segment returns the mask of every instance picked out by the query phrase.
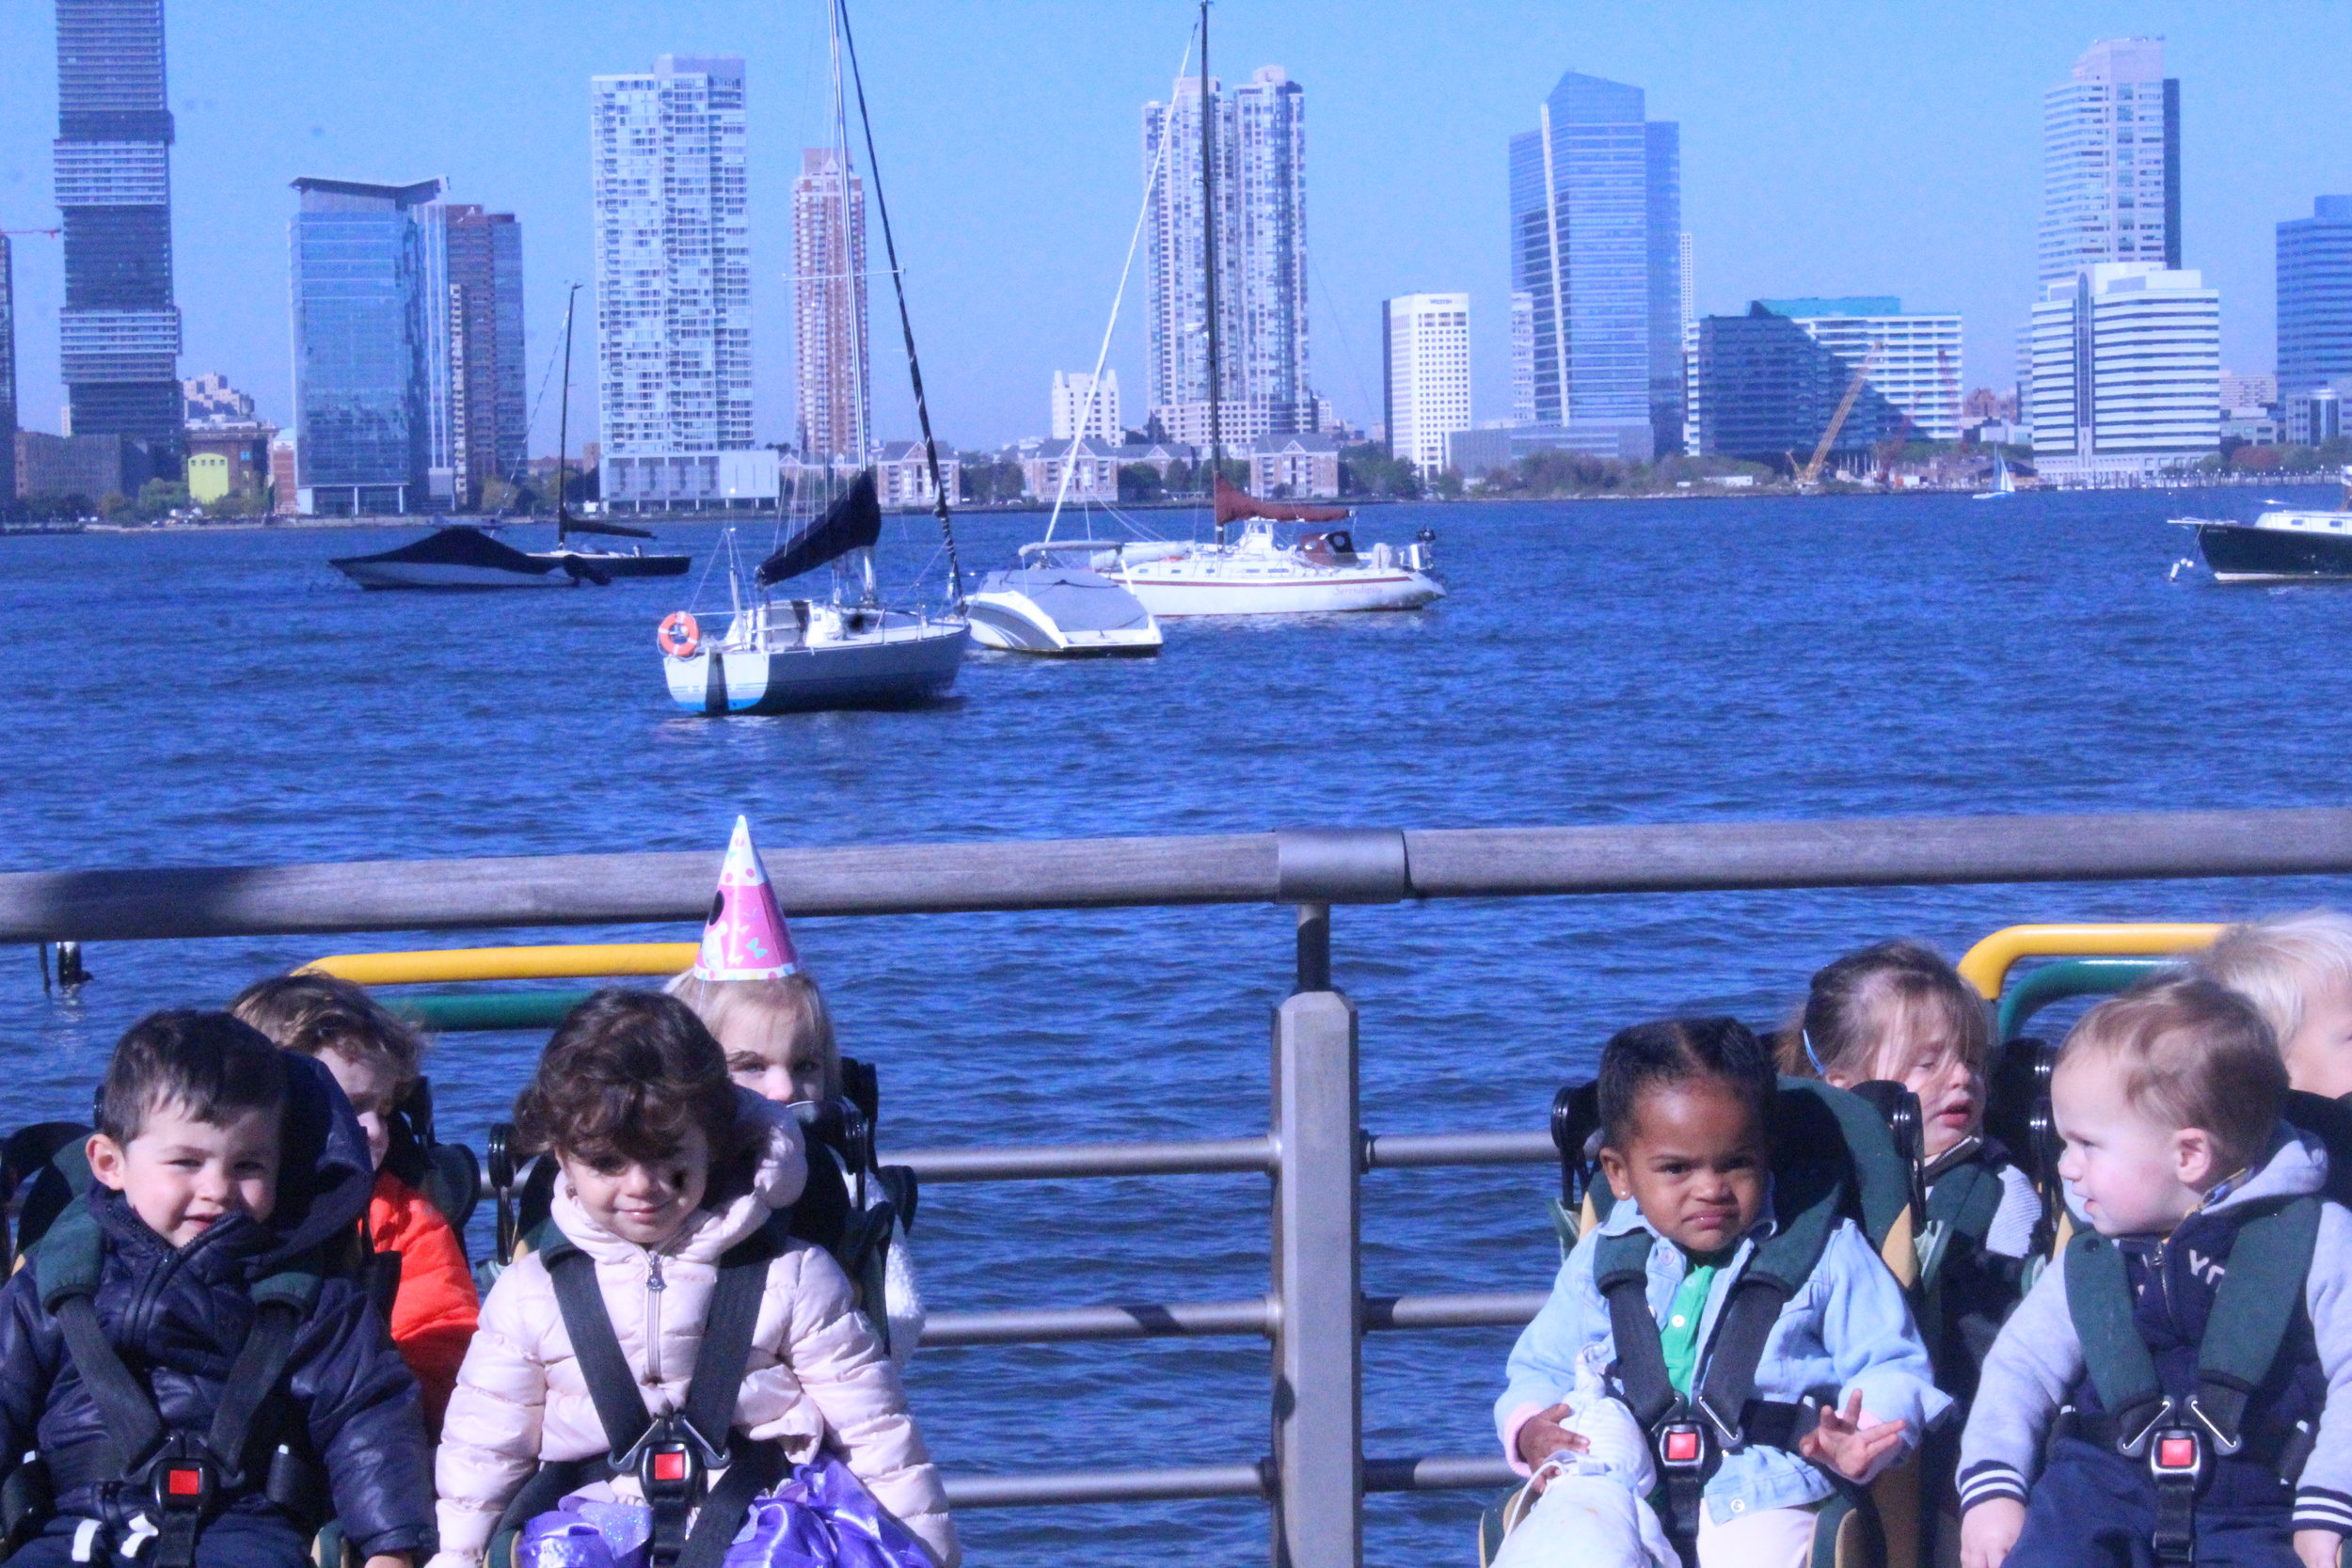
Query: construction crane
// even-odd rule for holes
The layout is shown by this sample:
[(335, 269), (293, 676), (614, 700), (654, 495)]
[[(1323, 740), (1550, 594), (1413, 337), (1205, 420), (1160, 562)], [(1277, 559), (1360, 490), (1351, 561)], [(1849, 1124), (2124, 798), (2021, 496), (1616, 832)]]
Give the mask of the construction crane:
[(1870, 345), (1850, 382), (1836, 410), (1804, 470), (1795, 478), (1799, 487), (1809, 487), (1818, 483), (1826, 458), (1851, 411), (1883, 346), (1875, 343)]
[(1904, 410), (1896, 432), (1878, 447), (1875, 481), (1883, 488), (1893, 489), (1892, 469), (1900, 458), (1915, 427), (1915, 421), (1912, 412)]

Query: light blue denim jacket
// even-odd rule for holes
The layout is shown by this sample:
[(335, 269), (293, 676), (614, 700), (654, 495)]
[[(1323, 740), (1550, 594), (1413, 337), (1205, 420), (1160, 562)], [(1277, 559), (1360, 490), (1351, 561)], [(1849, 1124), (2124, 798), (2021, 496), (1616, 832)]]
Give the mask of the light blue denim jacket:
[[(1836, 1225), (1811, 1276), (1785, 1307), (1767, 1338), (1755, 1381), (1759, 1400), (1833, 1403), (1859, 1388), (1867, 1418), (1907, 1421), (1906, 1444), (1915, 1449), (1925, 1428), (1948, 1411), (1953, 1402), (1933, 1386), (1931, 1363), (1899, 1286), (1860, 1230), (1847, 1220)], [(1604, 1366), (1615, 1358), (1609, 1312), (1594, 1278), (1598, 1239), (1640, 1229), (1652, 1235), (1646, 1294), (1652, 1314), (1662, 1319), (1687, 1272), (1686, 1256), (1645, 1221), (1633, 1199), (1618, 1201), (1605, 1223), (1581, 1239), (1562, 1267), (1546, 1305), (1520, 1336), (1508, 1363), (1509, 1384), (1494, 1408), (1507, 1453), (1527, 1414), (1568, 1400), (1579, 1358), (1592, 1351)], [(1787, 1450), (1757, 1446), (1726, 1456), (1704, 1490), (1708, 1513), (1721, 1526), (1757, 1511), (1807, 1504), (1832, 1495), (1832, 1483), (1813, 1464)], [(1700, 1326), (1700, 1343), (1709, 1343), (1721, 1309), (1759, 1243), (1776, 1229), (1769, 1196), (1763, 1215), (1713, 1282)]]

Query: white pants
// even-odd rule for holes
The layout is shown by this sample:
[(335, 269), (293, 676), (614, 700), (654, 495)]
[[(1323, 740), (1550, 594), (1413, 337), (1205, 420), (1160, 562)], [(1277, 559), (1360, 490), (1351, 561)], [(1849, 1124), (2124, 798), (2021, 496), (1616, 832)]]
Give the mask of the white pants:
[[(1642, 1516), (1652, 1513), (1645, 1503), (1610, 1478), (1563, 1475), (1552, 1480), (1533, 1510), (1505, 1540), (1489, 1568), (1651, 1568), (1660, 1545), (1645, 1543)], [(1817, 1516), (1812, 1508), (1784, 1508), (1756, 1512), (1726, 1525), (1717, 1525), (1703, 1512), (1698, 1539), (1699, 1568), (1807, 1568)]]

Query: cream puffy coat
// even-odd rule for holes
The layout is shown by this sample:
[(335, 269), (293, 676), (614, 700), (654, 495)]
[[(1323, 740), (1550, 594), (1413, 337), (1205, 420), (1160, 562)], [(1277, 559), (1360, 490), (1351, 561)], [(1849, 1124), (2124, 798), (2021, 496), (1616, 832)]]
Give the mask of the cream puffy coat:
[[(850, 1283), (828, 1254), (797, 1239), (771, 1266), (734, 1424), (756, 1439), (778, 1439), (793, 1462), (805, 1461), (827, 1438), (879, 1502), (909, 1527), (946, 1568), (956, 1568), (960, 1554), (942, 1483), (913, 1419), (898, 1372), (853, 1306)], [(440, 1550), (431, 1568), (467, 1568), (481, 1562), (498, 1516), (541, 1461), (571, 1460), (607, 1452), (610, 1447), (566, 1331), (549, 1275), (537, 1255), (526, 1255), (504, 1272), (489, 1294), (449, 1405), (437, 1462)], [(695, 1215), (675, 1238), (650, 1251), (594, 1223), (560, 1180), (551, 1218), (593, 1261), (618, 1342), (654, 1415), (676, 1411), (685, 1400), (722, 1255), (798, 1196), (806, 1180), (805, 1158), (797, 1130), (780, 1108), (745, 1094), (745, 1114), (761, 1119), (769, 1140), (750, 1194)]]

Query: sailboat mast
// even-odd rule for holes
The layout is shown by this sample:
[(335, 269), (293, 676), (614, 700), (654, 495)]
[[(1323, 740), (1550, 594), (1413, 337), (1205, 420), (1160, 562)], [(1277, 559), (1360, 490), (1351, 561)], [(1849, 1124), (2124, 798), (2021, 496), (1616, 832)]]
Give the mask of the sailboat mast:
[(568, 517), (565, 507), (568, 402), (570, 380), (574, 309), (580, 286), (576, 281), (570, 285), (564, 321), (564, 344), (563, 381), (559, 407), (559, 447), (556, 486), (558, 532), (557, 545), (561, 549), (566, 542)]
[[(1202, 207), (1211, 474), (1208, 485), (1214, 517), (1217, 480), (1221, 475), (1221, 379), (1219, 355), (1214, 119), (1211, 98), (1209, 42), (1209, 0), (1201, 0), (1200, 92)], [(1216, 525), (1216, 539), (1220, 546), (1225, 543), (1225, 524), (1219, 519)]]

